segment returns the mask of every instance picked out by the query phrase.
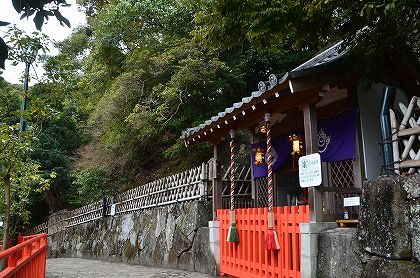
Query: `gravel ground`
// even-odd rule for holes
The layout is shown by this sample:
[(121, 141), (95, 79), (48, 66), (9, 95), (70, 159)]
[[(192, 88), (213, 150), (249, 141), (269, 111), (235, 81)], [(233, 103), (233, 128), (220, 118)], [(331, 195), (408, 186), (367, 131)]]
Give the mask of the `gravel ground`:
[(57, 258), (47, 260), (46, 278), (73, 278), (80, 277), (99, 278), (111, 277), (109, 278), (136, 277), (141, 278), (145, 277), (160, 278), (201, 278), (210, 277), (209, 275), (193, 272), (184, 271), (180, 270), (168, 269), (153, 268), (137, 265), (133, 265), (121, 263), (114, 263), (94, 260), (75, 258)]

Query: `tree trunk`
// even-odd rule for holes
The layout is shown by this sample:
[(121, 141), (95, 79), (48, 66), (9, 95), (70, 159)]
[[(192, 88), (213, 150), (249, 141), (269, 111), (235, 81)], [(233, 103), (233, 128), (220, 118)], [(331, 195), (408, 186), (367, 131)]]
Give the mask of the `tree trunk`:
[[(3, 222), (3, 234), (2, 249), (3, 251), (7, 249), (8, 248), (9, 232), (10, 206), (11, 208), (10, 189), (10, 175), (8, 172), (4, 177), (4, 192), (5, 208)], [(5, 266), (5, 261), (3, 258), (0, 263), (1, 270), (3, 270)]]

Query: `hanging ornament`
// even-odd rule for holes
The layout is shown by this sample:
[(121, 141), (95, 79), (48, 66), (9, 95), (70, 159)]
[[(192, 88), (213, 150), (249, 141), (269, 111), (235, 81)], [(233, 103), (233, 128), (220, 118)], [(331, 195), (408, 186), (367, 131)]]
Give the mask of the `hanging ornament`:
[(265, 149), (262, 147), (255, 147), (257, 148), (253, 148), (254, 158), (254, 165), (257, 166), (261, 166), (265, 165)]

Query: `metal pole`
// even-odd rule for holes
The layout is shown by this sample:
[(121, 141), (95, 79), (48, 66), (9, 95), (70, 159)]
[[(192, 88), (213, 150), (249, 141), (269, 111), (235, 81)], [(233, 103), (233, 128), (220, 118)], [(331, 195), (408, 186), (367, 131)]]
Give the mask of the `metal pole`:
[(21, 108), (22, 113), (20, 119), (20, 132), (25, 131), (26, 129), (26, 124), (23, 117), (23, 111), (27, 110), (26, 109), (26, 101), (28, 90), (29, 76), (29, 72), (31, 63), (28, 61), (27, 60), (26, 64), (24, 82), (24, 94), (22, 99)]
[[(20, 117), (20, 123), (19, 132), (25, 131), (26, 129), (26, 122), (25, 122), (23, 117), (23, 113), (26, 109), (26, 102), (28, 90), (29, 76), (29, 72), (31, 64), (31, 62), (30, 61), (26, 61), (25, 66), (24, 87), (23, 85), (24, 92), (23, 99), (22, 97), (21, 109), (22, 113)], [(15, 233), (11, 238), (11, 246), (13, 246), (17, 245), (18, 241), (17, 220), (16, 214), (12, 216), (11, 226)], [(17, 193), (15, 191), (14, 196), (13, 196), (16, 202), (19, 202), (19, 197)]]
[(392, 141), (391, 134), (392, 136), (390, 121), (390, 116), (389, 109), (393, 107), (396, 92), (396, 88), (390, 87), (388, 86), (383, 89), (382, 102), (381, 100), (380, 114), (379, 116), (381, 132), (383, 143), (382, 147), (383, 151), (383, 158), (384, 164), (385, 174), (394, 174), (393, 167), (393, 162)]

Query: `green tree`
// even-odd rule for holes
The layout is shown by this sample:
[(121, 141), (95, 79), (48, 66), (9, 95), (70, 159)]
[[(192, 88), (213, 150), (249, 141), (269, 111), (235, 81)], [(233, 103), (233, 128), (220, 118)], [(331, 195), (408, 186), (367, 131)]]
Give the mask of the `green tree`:
[[(10, 215), (14, 215), (23, 223), (27, 223), (29, 219), (28, 205), (30, 201), (30, 197), (31, 192), (42, 192), (48, 187), (50, 180), (54, 173), (49, 175), (40, 170), (40, 165), (30, 158), (33, 143), (36, 139), (34, 133), (36, 130), (36, 121), (32, 121), (44, 117), (43, 109), (36, 101), (31, 105), (31, 109), (23, 112), (19, 110), (19, 90), (14, 86), (8, 84), (2, 79), (0, 83), (0, 97), (3, 101), (0, 107), (0, 166), (1, 170), (0, 181), (0, 187), (4, 193), (2, 211), (4, 227), (3, 242), (3, 248), (6, 249), (9, 236), (16, 232), (14, 227), (10, 227)], [(14, 60), (22, 59), (26, 59), (24, 49), (36, 49), (41, 48), (41, 51), (45, 49), (40, 40), (46, 38), (42, 36), (33, 38), (26, 35), (15, 27), (11, 27), (8, 38), (14, 47), (11, 56)], [(25, 121), (32, 120), (27, 131), (20, 131), (19, 121), (19, 117), (24, 117)], [(16, 196), (16, 200), (11, 200), (11, 195)], [(29, 97), (22, 94), (21, 97)]]
[(279, 42), (286, 42), (295, 47), (302, 48), (320, 49), (342, 39), (357, 52), (358, 60), (372, 62), (369, 64), (381, 63), (384, 57), (397, 56), (417, 62), (420, 55), (419, 18), (420, 6), (417, 0), (332, 1), (326, 0), (302, 1), (270, 1), (260, 0), (232, 1), (216, 0), (214, 1), (202, 1), (198, 5), (199, 11), (195, 13), (194, 19), (197, 25), (194, 31), (196, 38), (210, 45), (234, 47), (248, 41), (259, 49), (271, 49), (276, 48)]
[[(29, 216), (26, 207), (30, 192), (34, 190), (39, 192), (45, 190), (48, 186), (49, 182), (49, 178), (42, 174), (40, 170), (40, 166), (29, 158), (31, 150), (31, 143), (34, 139), (32, 132), (23, 132), (19, 133), (19, 125), (11, 125), (1, 122), (0, 125), (0, 166), (1, 164), (0, 186), (4, 194), (3, 229), (4, 233), (3, 238), (3, 250), (7, 249), (9, 236), (14, 232), (10, 230), (10, 215), (14, 214), (24, 221), (28, 221)], [(19, 203), (14, 202), (10, 199), (12, 194), (16, 194), (19, 198)]]
[(38, 140), (34, 142), (31, 158), (41, 165), (42, 170), (49, 172), (55, 172), (57, 176), (50, 184), (48, 190), (34, 197), (31, 211), (34, 214), (38, 213), (37, 218), (38, 222), (42, 221), (48, 211), (57, 211), (61, 209), (69, 207), (70, 204), (67, 198), (68, 193), (71, 189), (72, 181), (70, 170), (72, 166), (72, 157), (78, 149), (85, 143), (86, 139), (83, 133), (84, 123), (86, 117), (80, 107), (82, 106), (73, 95), (66, 93), (67, 86), (54, 83), (48, 84), (37, 84), (32, 89), (32, 98), (38, 99), (40, 103), (45, 103), (48, 107), (48, 116), (41, 121), (42, 128), (40, 128), (37, 134)]
[[(129, 183), (143, 182), (168, 173), (189, 167), (209, 157), (210, 153), (208, 145), (187, 149), (178, 138), (182, 130), (190, 126), (201, 122), (255, 90), (259, 80), (267, 77), (267, 72), (280, 72), (296, 65), (312, 53), (308, 51), (294, 51), (285, 44), (278, 44), (278, 50), (264, 55), (246, 42), (239, 48), (205, 48), (198, 42), (193, 40), (191, 33), (195, 28), (193, 18), (196, 7), (188, 1), (162, 0), (158, 1), (103, 1), (95, 10), (94, 16), (89, 19), (87, 46), (89, 53), (84, 60), (83, 75), (78, 84), (86, 96), (86, 110), (89, 114), (88, 126), (92, 141), (79, 152), (80, 156), (76, 159), (76, 168), (80, 170), (102, 165), (112, 181), (122, 187)], [(74, 39), (80, 38), (80, 32)], [(188, 151), (188, 160), (184, 157)], [(84, 1), (91, 3), (97, 1)]]

